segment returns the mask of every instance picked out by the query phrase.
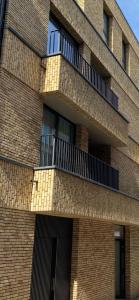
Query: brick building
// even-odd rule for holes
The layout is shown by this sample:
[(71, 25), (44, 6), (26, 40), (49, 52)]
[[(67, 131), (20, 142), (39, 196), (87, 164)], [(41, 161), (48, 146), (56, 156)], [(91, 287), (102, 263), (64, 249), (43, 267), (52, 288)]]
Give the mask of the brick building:
[(17, 0), (0, 0), (0, 7), (0, 136), (0, 300), (94, 300), (137, 299), (139, 295), (139, 102), (139, 44), (118, 6), (115, 0)]

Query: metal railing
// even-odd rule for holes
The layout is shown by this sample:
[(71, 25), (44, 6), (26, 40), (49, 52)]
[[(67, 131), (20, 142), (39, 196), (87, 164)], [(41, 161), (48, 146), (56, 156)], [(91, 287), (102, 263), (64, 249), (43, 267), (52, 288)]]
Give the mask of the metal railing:
[(48, 55), (56, 54), (60, 53), (73, 65), (88, 82), (105, 98), (107, 102), (109, 102), (117, 111), (118, 109), (118, 98), (113, 91), (109, 88), (107, 83), (106, 82), (96, 70), (90, 65), (87, 62), (82, 56), (79, 52), (79, 51), (68, 37), (64, 34), (58, 30), (54, 31), (52, 31), (50, 37), (48, 51)]
[(48, 167), (55, 166), (66, 171), (87, 179), (92, 180), (110, 187), (117, 189), (119, 188), (119, 172), (99, 159), (83, 151), (74, 145), (67, 142), (55, 136), (51, 135), (47, 135), (45, 136), (41, 136), (41, 152), (40, 154), (41, 166), (46, 166)]

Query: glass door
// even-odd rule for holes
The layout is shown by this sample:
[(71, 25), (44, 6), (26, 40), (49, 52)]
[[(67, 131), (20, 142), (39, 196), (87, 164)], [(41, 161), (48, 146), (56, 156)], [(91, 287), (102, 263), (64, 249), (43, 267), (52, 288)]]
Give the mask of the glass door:
[(61, 53), (67, 58), (69, 62), (77, 66), (78, 66), (79, 62), (79, 48), (78, 44), (72, 36), (68, 32), (63, 26), (55, 17), (51, 16), (49, 21), (48, 28), (48, 37), (47, 54), (55, 54), (60, 52)]
[(63, 140), (69, 143), (73, 143), (74, 141), (74, 128), (72, 124), (68, 121), (62, 117), (60, 116), (59, 115), (58, 125), (57, 132), (57, 136)]
[(54, 136), (56, 132), (56, 117), (54, 113), (50, 110), (45, 108), (44, 111), (43, 125), (42, 132), (41, 149), (41, 165), (44, 166), (51, 166), (52, 164), (53, 146), (54, 140)]
[(52, 54), (56, 53), (60, 51), (60, 27), (57, 21), (56, 21), (52, 18), (50, 18), (48, 26), (48, 41), (47, 50), (47, 54)]
[[(74, 143), (74, 138), (75, 126), (69, 121), (63, 117), (61, 116), (56, 112), (52, 110), (47, 107), (44, 107), (44, 111), (43, 124), (42, 130), (41, 149), (41, 166), (51, 166), (55, 163), (57, 163), (53, 161), (53, 157), (55, 160), (59, 158), (59, 162), (67, 160), (67, 156), (65, 156), (66, 154), (60, 146), (59, 140), (60, 138), (63, 142), (62, 141), (65, 150), (65, 146), (67, 150), (68, 146), (68, 145), (64, 143), (64, 142), (72, 144)], [(58, 138), (58, 139), (55, 139), (55, 137)], [(57, 149), (56, 151), (55, 153), (55, 149)]]

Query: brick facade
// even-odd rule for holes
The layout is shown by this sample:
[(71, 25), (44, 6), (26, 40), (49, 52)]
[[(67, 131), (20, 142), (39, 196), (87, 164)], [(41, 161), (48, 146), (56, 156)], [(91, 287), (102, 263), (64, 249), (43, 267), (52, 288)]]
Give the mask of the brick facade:
[(139, 225), (138, 215), (139, 211), (139, 205), (138, 200), (130, 196), (126, 193), (122, 193), (118, 191), (114, 191), (94, 182), (91, 182), (83, 179), (76, 176), (71, 175), (66, 172), (59, 170), (55, 169), (53, 170), (36, 170), (34, 175), (34, 181), (37, 182), (37, 188), (34, 183), (33, 192), (32, 203), (31, 208), (32, 212), (50, 214), (54, 215), (70, 217), (75, 218), (95, 218), (100, 220), (111, 221), (115, 223), (119, 222), (121, 224), (130, 224)]
[(114, 300), (114, 266), (115, 262), (114, 253), (114, 228), (112, 224), (98, 221), (89, 220), (85, 219), (85, 220), (74, 220), (73, 241), (72, 266), (71, 289), (72, 291), (71, 296), (71, 300), (91, 300), (100, 300), (105, 299), (110, 300)]
[[(6, 13), (4, 34), (2, 46), (0, 72), (0, 217), (0, 300), (30, 300), (30, 295), (33, 251), (36, 214), (73, 218), (73, 234), (70, 300), (115, 300), (115, 252), (114, 229), (116, 224), (125, 226), (126, 286), (126, 299), (135, 300), (139, 295), (139, 158), (139, 88), (139, 45), (115, 1), (104, 0), (39, 0), (9, 0)], [(75, 125), (75, 143), (78, 148), (97, 157), (113, 167), (119, 170), (119, 192), (113, 189), (96, 182), (57, 168), (40, 168), (40, 138), (42, 133), (43, 113), (44, 103)], [(79, 52), (88, 64), (100, 71), (111, 89), (119, 98), (119, 112), (110, 105), (99, 91), (88, 82), (77, 68), (60, 54), (47, 57), (48, 27), (49, 16), (52, 13), (79, 44)], [(103, 8), (110, 15), (110, 43), (108, 48), (103, 40)], [(127, 73), (122, 68), (122, 43), (123, 35), (128, 42), (128, 60)], [(90, 167), (88, 162), (86, 173)]]
[[(103, 41), (98, 35), (91, 25), (86, 19), (85, 17), (80, 10), (75, 4), (74, 1), (68, 1), (70, 0), (62, 1), (52, 0), (53, 4), (77, 33), (84, 42), (90, 48), (93, 53), (106, 69), (117, 82), (122, 89), (130, 96), (132, 100), (138, 102), (139, 93), (137, 88), (127, 75), (123, 70), (120, 65), (115, 59), (115, 58), (112, 54), (108, 49)], [(84, 24), (84, 30), (82, 30), (82, 24)], [(71, 11), (70, 15), (69, 16), (69, 11)]]
[(0, 71), (0, 92), (1, 114), (1, 125), (0, 148), (0, 155), (5, 156), (23, 163), (34, 165), (38, 165), (40, 157), (39, 151), (40, 145), (40, 138), (42, 118), (43, 105), (40, 98), (38, 94), (28, 87), (18, 79), (14, 76), (11, 75), (6, 71), (2, 69)]
[(32, 254), (33, 250), (34, 236), (35, 216), (31, 213), (18, 210), (7, 209), (5, 208), (0, 208), (0, 216), (1, 214), (0, 223), (0, 300), (9, 300), (13, 299), (16, 300), (29, 300), (30, 294), (31, 271), (32, 263)]
[(88, 152), (88, 138), (89, 140), (88, 133), (88, 129), (85, 127), (81, 125), (77, 125), (76, 132), (76, 145), (81, 149), (87, 152)]
[[(91, 127), (95, 126), (95, 130), (100, 129), (103, 133), (111, 138), (111, 142), (120, 146), (127, 143), (128, 123), (121, 115), (116, 113), (113, 109), (90, 85), (78, 74), (66, 60), (59, 55), (53, 57), (49, 57), (46, 62), (46, 74), (45, 72), (42, 88), (42, 93), (48, 97), (54, 95), (51, 101), (53, 106), (57, 108), (57, 103), (54, 102), (55, 98), (61, 99), (63, 106), (65, 106), (65, 111), (71, 111), (70, 115), (74, 117), (76, 123), (79, 118), (82, 120), (82, 124), (86, 124), (86, 127)], [(74, 112), (76, 115), (74, 116)], [(47, 97), (46, 100), (47, 103)]]
[(1, 159), (3, 160), (0, 160), (0, 186), (1, 190), (0, 197), (0, 207), (7, 208), (23, 210), (30, 211), (31, 205), (32, 194), (33, 178), (33, 169), (31, 168), (20, 165), (18, 165), (5, 159), (5, 160)]

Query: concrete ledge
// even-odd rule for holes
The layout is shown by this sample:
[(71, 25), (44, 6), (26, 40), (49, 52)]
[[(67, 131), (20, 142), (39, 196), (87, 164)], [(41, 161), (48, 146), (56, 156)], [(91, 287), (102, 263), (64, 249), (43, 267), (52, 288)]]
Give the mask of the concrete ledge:
[(75, 176), (67, 173), (61, 170), (56, 169), (52, 169), (48, 170), (44, 169), (35, 171), (34, 180), (38, 182), (33, 188), (31, 210), (32, 212), (63, 216), (67, 217), (78, 218), (92, 218), (114, 222), (122, 224), (128, 224), (139, 225), (139, 201), (134, 201), (133, 197), (128, 196), (124, 194), (95, 183), (96, 182), (90, 182)]

